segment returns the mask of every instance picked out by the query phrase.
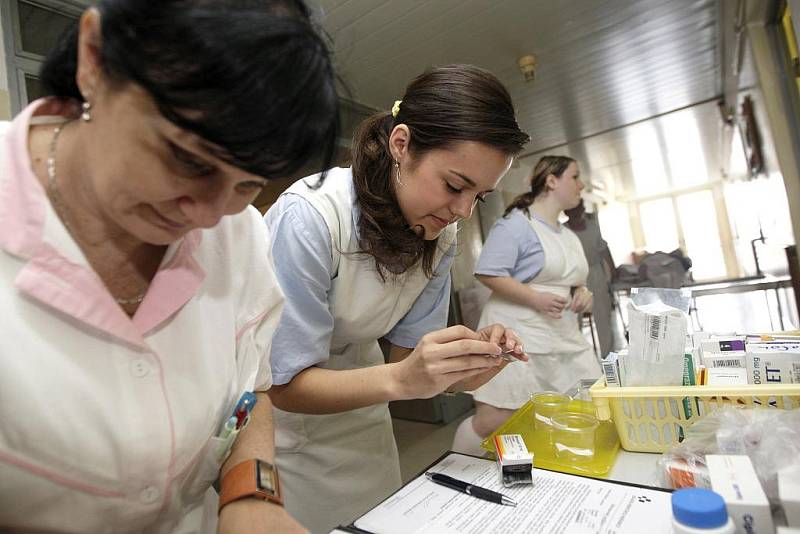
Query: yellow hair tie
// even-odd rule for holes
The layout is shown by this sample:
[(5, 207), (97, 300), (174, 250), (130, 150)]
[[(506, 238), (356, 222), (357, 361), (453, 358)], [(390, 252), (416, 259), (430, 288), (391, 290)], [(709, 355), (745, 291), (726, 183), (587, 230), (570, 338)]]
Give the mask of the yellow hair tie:
[(400, 105), (402, 101), (403, 100), (396, 100), (392, 108), (392, 114), (393, 118), (396, 118), (399, 113), (400, 109)]

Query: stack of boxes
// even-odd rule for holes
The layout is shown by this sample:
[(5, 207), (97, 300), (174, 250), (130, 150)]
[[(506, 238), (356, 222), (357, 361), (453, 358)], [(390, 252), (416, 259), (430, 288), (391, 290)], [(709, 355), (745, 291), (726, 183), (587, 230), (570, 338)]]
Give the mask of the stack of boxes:
[(771, 341), (747, 342), (742, 338), (709, 340), (701, 342), (700, 362), (706, 369), (706, 379), (704, 383), (708, 385), (736, 385), (753, 384), (757, 385), (778, 384), (800, 384), (800, 342)]

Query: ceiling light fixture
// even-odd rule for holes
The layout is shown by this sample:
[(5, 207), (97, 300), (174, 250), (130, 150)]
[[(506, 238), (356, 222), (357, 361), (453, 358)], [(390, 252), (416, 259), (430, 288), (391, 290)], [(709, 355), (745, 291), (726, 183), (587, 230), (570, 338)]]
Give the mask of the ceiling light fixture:
[(518, 65), (523, 75), (526, 82), (530, 82), (534, 80), (537, 63), (536, 56), (532, 54), (521, 57), (518, 61)]

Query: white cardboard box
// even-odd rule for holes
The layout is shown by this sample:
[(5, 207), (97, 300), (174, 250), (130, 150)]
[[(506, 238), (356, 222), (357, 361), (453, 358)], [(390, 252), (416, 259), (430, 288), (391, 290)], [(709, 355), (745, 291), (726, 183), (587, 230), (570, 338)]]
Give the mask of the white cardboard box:
[(791, 384), (800, 383), (800, 352), (790, 351), (783, 352), (775, 350), (751, 351), (748, 347), (747, 360), (748, 382), (752, 384), (772, 384), (776, 383)]
[(706, 455), (706, 462), (709, 472), (712, 489), (723, 497), (730, 515), (737, 527), (737, 532), (752, 534), (773, 534), (775, 530), (772, 519), (769, 503), (756, 474), (749, 457), (744, 455)]
[(746, 368), (734, 367), (730, 368), (724, 367), (716, 367), (714, 368), (707, 368), (707, 374), (706, 385), (711, 386), (748, 385), (748, 377)]
[(729, 352), (745, 352), (745, 342), (743, 338), (731, 338), (729, 339), (705, 340), (701, 342), (701, 346), (704, 356)]
[(800, 528), (800, 465), (795, 465), (790, 467), (779, 470), (777, 475), (778, 479), (778, 489), (779, 495), (787, 520), (788, 526), (796, 528)]
[(747, 360), (747, 353), (743, 351), (739, 352), (730, 351), (730, 352), (715, 354), (705, 354), (702, 359), (704, 365), (708, 368), (746, 368)]

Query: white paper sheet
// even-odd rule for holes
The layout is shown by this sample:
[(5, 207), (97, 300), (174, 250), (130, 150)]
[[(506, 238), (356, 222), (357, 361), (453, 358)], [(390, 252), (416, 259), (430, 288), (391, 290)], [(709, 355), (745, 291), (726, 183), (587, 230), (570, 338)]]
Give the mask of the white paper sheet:
[(481, 500), (436, 484), (421, 476), (412, 481), (391, 497), (357, 520), (354, 526), (378, 534), (474, 534), (497, 533), (520, 534), (524, 533), (583, 534), (671, 534), (671, 493), (540, 470), (534, 470), (534, 485), (503, 488), (494, 461), (452, 453), (431, 469), (507, 495), (519, 502), (517, 507), (504, 506)]

